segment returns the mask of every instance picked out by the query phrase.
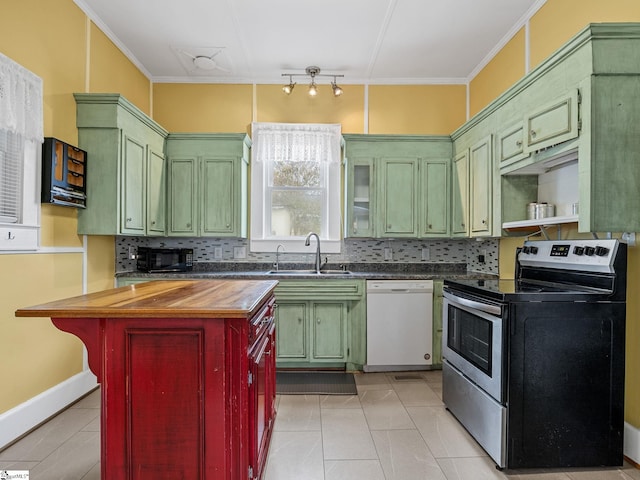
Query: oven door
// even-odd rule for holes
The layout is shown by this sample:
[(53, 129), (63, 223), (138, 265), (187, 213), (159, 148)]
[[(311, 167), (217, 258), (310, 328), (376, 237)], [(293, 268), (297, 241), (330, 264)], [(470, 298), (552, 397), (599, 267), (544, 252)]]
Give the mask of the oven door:
[(503, 380), (504, 371), (502, 358), (504, 342), (503, 337), (503, 309), (501, 305), (481, 302), (457, 295), (445, 289), (443, 305), (443, 357), (453, 366), (479, 387), (500, 403), (504, 405)]

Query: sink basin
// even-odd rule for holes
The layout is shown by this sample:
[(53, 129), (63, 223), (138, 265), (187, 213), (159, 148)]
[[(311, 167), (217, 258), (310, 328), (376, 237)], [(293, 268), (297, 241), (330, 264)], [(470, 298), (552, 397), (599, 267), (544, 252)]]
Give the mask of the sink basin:
[[(283, 269), (279, 270), (272, 270), (267, 272), (267, 274), (274, 275), (318, 275), (315, 270), (298, 270), (300, 269), (290, 270)], [(343, 270), (336, 269), (334, 270), (321, 270), (319, 275), (347, 275), (352, 272)]]

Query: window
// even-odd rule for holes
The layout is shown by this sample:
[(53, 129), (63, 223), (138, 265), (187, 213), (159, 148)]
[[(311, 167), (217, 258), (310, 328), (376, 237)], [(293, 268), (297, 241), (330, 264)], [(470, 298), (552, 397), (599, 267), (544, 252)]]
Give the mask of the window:
[(10, 251), (17, 250), (35, 250), (38, 246), (38, 236), (39, 220), (41, 144), (43, 140), (43, 117), (42, 84), (41, 79), (4, 55), (0, 54), (0, 250)]
[(251, 251), (274, 252), (278, 244), (282, 244), (288, 252), (305, 252), (309, 249), (303, 245), (308, 232), (316, 232), (322, 240), (322, 252), (340, 252), (340, 126), (329, 124), (300, 124), (254, 123), (252, 127), (253, 134), (251, 200)]

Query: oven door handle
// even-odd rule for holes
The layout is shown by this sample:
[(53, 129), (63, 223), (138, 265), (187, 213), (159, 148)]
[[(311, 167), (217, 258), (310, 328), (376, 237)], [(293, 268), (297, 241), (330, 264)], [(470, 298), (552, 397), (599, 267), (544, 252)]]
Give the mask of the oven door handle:
[(454, 295), (448, 292), (444, 291), (443, 296), (452, 302), (457, 303), (460, 305), (494, 315), (495, 316), (501, 316), (501, 307), (472, 300)]

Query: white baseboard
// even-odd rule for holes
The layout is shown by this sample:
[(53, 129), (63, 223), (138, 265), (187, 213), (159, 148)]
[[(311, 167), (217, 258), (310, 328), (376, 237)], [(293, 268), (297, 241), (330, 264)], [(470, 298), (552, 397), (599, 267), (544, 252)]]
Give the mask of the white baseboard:
[(0, 450), (11, 443), (47, 419), (92, 390), (97, 386), (97, 379), (88, 369), (74, 376), (0, 415)]
[(624, 455), (636, 464), (640, 464), (640, 429), (626, 422), (625, 421), (624, 430)]

